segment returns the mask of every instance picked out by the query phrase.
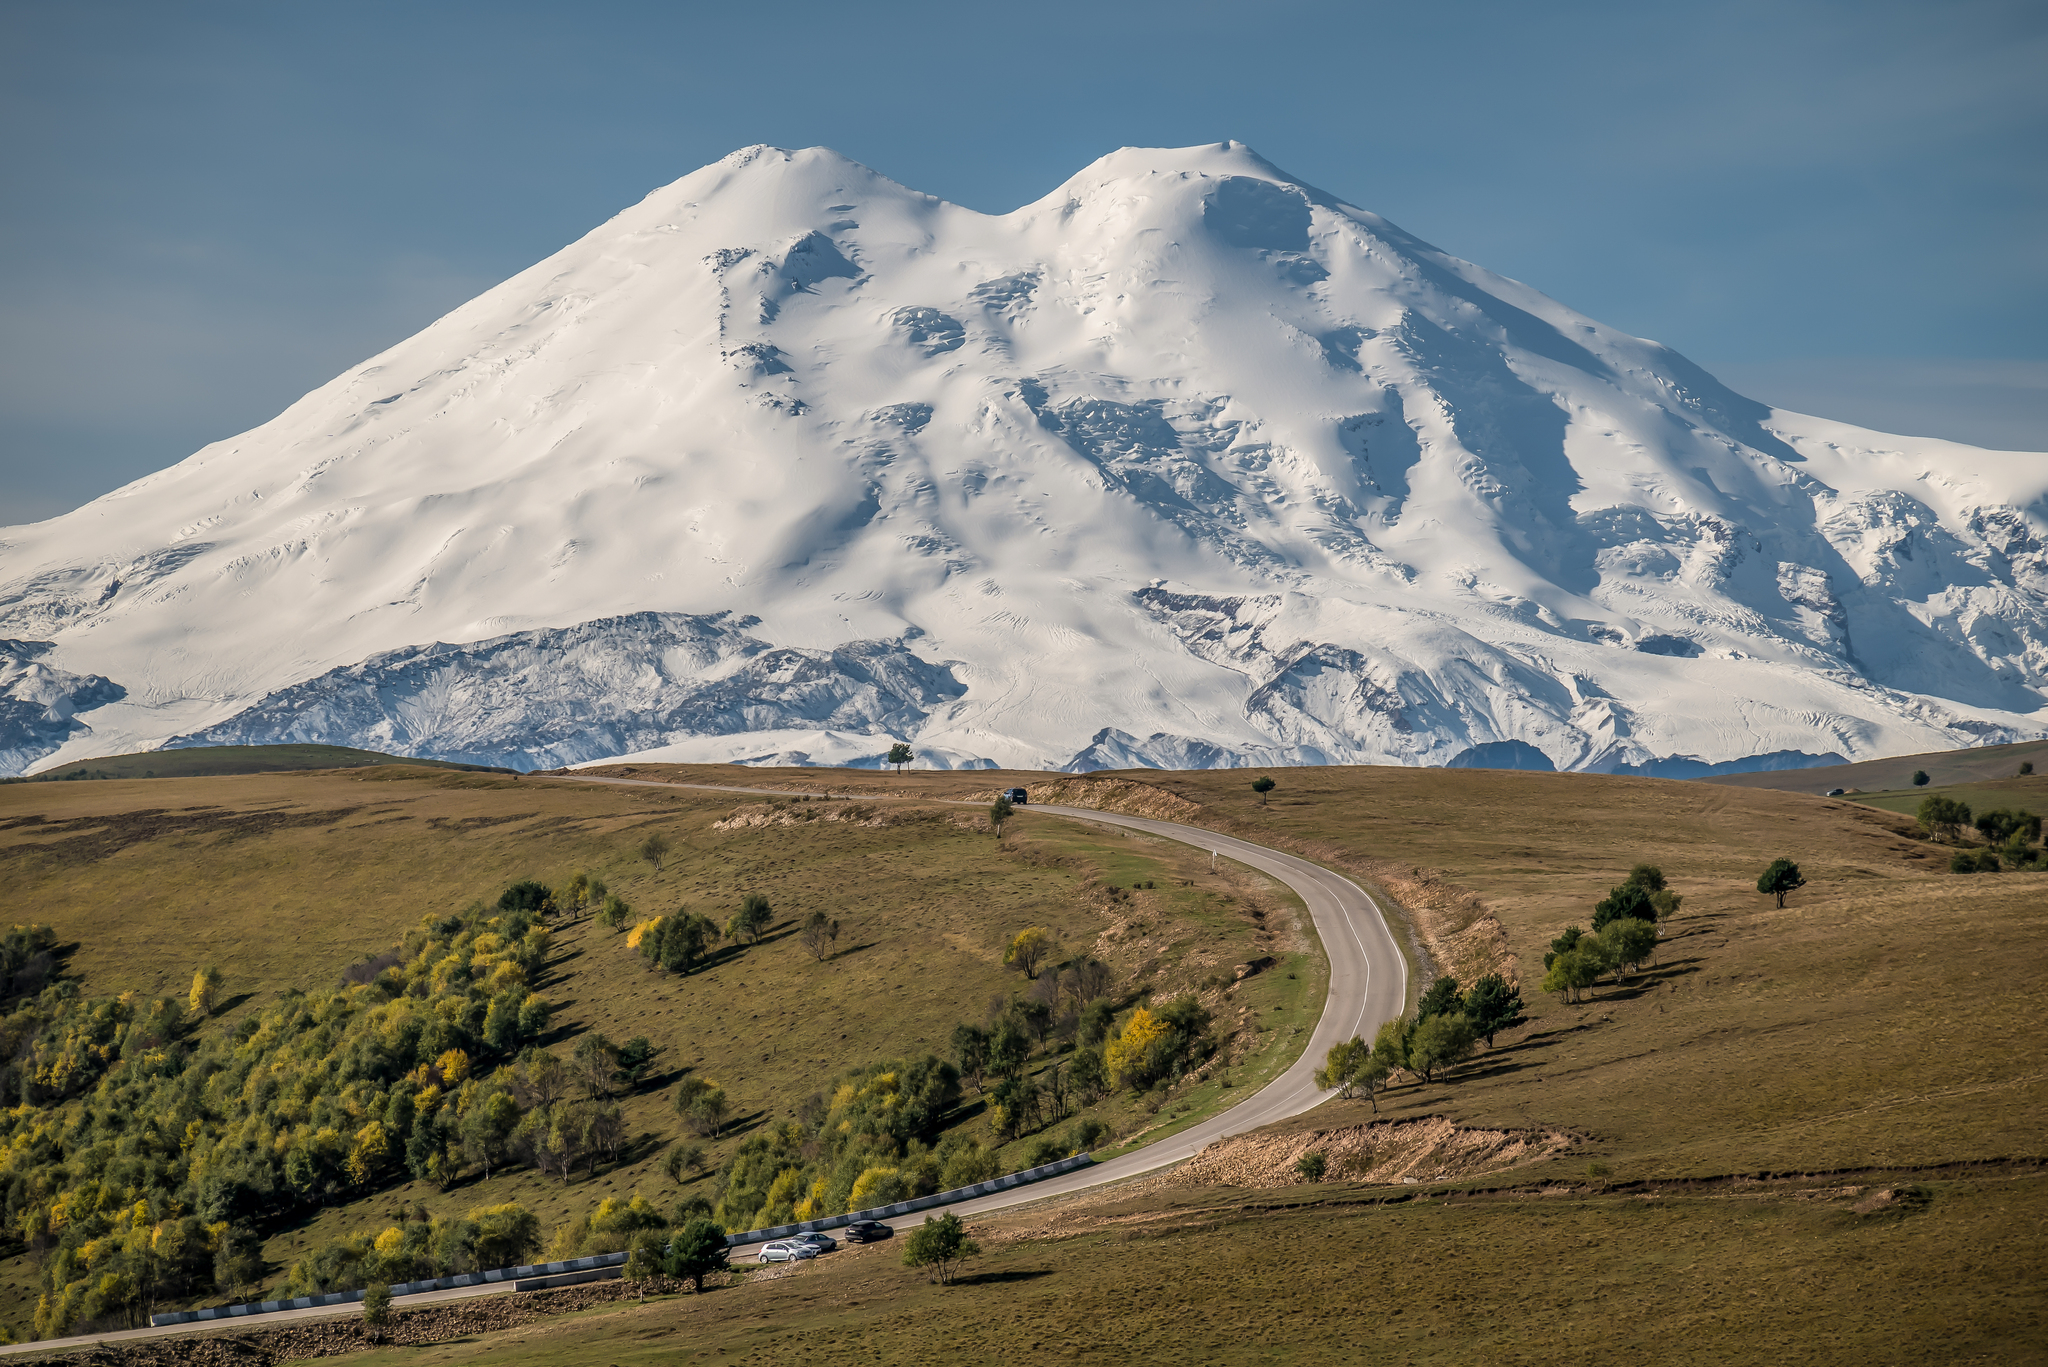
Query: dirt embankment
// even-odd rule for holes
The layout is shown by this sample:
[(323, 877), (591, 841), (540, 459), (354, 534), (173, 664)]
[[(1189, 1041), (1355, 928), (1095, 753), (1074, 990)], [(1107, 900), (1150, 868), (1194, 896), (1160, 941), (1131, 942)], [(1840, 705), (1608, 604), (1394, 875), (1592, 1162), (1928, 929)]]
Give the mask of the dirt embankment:
[(1295, 1165), (1310, 1153), (1322, 1153), (1326, 1163), (1324, 1181), (1341, 1180), (1393, 1185), (1459, 1179), (1486, 1174), (1547, 1157), (1573, 1145), (1572, 1137), (1550, 1129), (1498, 1130), (1460, 1128), (1442, 1116), (1416, 1120), (1390, 1121), (1283, 1135), (1255, 1133), (1219, 1141), (1184, 1163), (1144, 1184), (1153, 1187), (1227, 1186), (1269, 1189), (1307, 1183)]
[[(422, 1346), (516, 1327), (547, 1318), (640, 1297), (639, 1286), (618, 1279), (572, 1288), (519, 1294), (485, 1296), (427, 1308), (394, 1312), (391, 1322), (379, 1330), (376, 1344), (357, 1314), (285, 1324), (274, 1328), (96, 1345), (42, 1361), (88, 1367), (270, 1367), (274, 1364), (347, 1354), (384, 1346)], [(647, 1295), (669, 1294), (684, 1290), (689, 1284), (659, 1277), (647, 1281)]]
[(820, 823), (839, 823), (878, 828), (947, 819), (947, 814), (929, 809), (908, 809), (878, 806), (871, 803), (824, 800), (815, 801), (798, 800), (789, 802), (777, 801), (742, 806), (725, 818), (713, 823), (713, 829), (722, 831), (777, 826), (792, 826)]
[[(1031, 781), (1027, 788), (1033, 803), (1073, 806), (1180, 822), (1193, 823), (1205, 809), (1197, 803), (1142, 782), (1123, 779), (1096, 780), (1078, 777)], [(969, 800), (992, 803), (1005, 789), (993, 789), (969, 795)]]
[[(1466, 985), (1488, 973), (1500, 972), (1510, 983), (1519, 983), (1517, 958), (1509, 950), (1504, 929), (1476, 894), (1445, 879), (1439, 872), (1396, 861), (1366, 859), (1331, 841), (1295, 839), (1275, 831), (1214, 813), (1203, 805), (1139, 780), (1078, 778), (1036, 781), (1028, 785), (1033, 801), (1135, 815), (1204, 827), (1277, 847), (1354, 875), (1391, 896), (1407, 917), (1428, 960), (1425, 977), (1447, 972)], [(973, 795), (976, 800), (994, 801), (998, 790)]]

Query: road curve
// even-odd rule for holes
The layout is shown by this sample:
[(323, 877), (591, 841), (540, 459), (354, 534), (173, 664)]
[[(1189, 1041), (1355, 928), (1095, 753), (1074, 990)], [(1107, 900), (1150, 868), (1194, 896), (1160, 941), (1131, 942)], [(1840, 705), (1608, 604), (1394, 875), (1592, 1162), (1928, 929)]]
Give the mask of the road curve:
[[(1330, 1094), (1316, 1087), (1311, 1076), (1330, 1046), (1358, 1035), (1369, 1039), (1381, 1023), (1402, 1013), (1406, 994), (1406, 964), (1395, 940), (1374, 900), (1349, 879), (1305, 859), (1197, 827), (1093, 809), (1034, 804), (1021, 809), (1026, 815), (1048, 814), (1128, 828), (1209, 850), (1273, 877), (1291, 888), (1308, 908), (1329, 960), (1330, 978), (1324, 1009), (1301, 1055), (1280, 1077), (1225, 1111), (1165, 1139), (1091, 1167), (1008, 1192), (963, 1202), (888, 1222), (903, 1229), (947, 1210), (967, 1218), (1122, 1181), (1181, 1162), (1215, 1141), (1283, 1120), (1313, 1108)], [(0, 1347), (0, 1356), (59, 1351), (95, 1343), (154, 1338), (359, 1314), (357, 1304), (341, 1305), (109, 1333)], [(409, 1295), (395, 1303), (405, 1309), (512, 1290), (506, 1283)], [(791, 791), (576, 776), (573, 781), (784, 796)], [(735, 1247), (736, 1258), (755, 1245)]]

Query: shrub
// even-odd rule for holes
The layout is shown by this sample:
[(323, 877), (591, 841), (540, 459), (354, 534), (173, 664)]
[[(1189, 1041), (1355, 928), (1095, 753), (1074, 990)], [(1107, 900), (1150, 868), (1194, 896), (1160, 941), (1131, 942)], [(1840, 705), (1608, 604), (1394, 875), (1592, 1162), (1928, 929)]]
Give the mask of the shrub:
[(907, 1242), (904, 1259), (906, 1267), (927, 1269), (933, 1282), (943, 1284), (949, 1283), (956, 1277), (960, 1262), (980, 1253), (979, 1245), (966, 1237), (964, 1226), (956, 1214), (949, 1212), (937, 1218), (928, 1216), (923, 1224), (914, 1231)]
[(1297, 1160), (1293, 1167), (1295, 1171), (1305, 1182), (1318, 1183), (1324, 1179), (1327, 1171), (1327, 1157), (1322, 1151), (1310, 1151)]

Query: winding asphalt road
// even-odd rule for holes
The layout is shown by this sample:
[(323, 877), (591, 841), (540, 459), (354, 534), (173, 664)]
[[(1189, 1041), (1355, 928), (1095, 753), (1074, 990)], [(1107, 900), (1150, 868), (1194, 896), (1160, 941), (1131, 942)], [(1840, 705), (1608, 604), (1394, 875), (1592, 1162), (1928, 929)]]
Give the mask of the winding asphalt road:
[[(890, 1222), (900, 1228), (920, 1223), (929, 1215), (949, 1210), (964, 1217), (993, 1212), (1122, 1181), (1181, 1162), (1218, 1140), (1268, 1125), (1312, 1109), (1330, 1095), (1314, 1085), (1312, 1074), (1331, 1045), (1358, 1036), (1370, 1039), (1381, 1023), (1402, 1013), (1406, 994), (1406, 963), (1376, 903), (1357, 884), (1313, 862), (1253, 843), (1190, 826), (1123, 814), (1055, 805), (1031, 805), (1021, 810), (1027, 815), (1050, 814), (1132, 829), (1212, 851), (1280, 880), (1303, 898), (1330, 961), (1330, 980), (1324, 1010), (1300, 1057), (1280, 1077), (1225, 1111), (1162, 1140), (1102, 1163), (1016, 1190), (964, 1202)], [(92, 1344), (360, 1314), (357, 1304), (331, 1306), (0, 1347), (0, 1356), (55, 1351)], [(789, 791), (578, 776), (571, 781), (782, 796), (800, 795)], [(511, 1290), (505, 1283), (404, 1296), (397, 1304), (406, 1308)], [(751, 1245), (732, 1250), (742, 1258)]]

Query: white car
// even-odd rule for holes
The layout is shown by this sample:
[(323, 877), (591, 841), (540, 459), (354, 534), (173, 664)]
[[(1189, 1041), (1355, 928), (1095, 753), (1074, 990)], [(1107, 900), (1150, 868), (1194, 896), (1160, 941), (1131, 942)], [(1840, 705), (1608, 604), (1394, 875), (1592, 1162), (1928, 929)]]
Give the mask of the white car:
[(758, 1251), (757, 1263), (782, 1262), (815, 1258), (821, 1250), (817, 1246), (801, 1238), (774, 1241), (766, 1244)]

